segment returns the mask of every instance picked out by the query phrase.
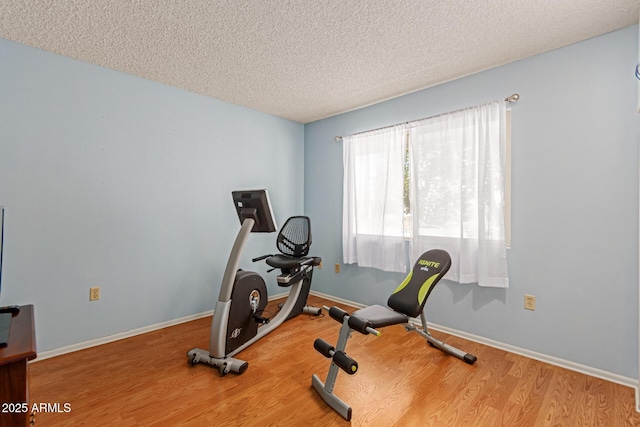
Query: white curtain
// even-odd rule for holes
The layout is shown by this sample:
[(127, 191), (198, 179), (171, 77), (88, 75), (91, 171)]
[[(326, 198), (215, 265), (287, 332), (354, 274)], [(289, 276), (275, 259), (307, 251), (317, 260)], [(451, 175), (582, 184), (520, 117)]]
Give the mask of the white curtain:
[(343, 204), (343, 263), (355, 263), (363, 267), (372, 267), (387, 271), (406, 272), (405, 240), (403, 233), (403, 217), (404, 213), (403, 192), (407, 130), (404, 124), (383, 129), (344, 137), (343, 142), (344, 181)]
[(460, 283), (477, 283), (481, 286), (508, 287), (504, 217), (504, 181), (506, 130), (506, 102), (499, 101), (415, 122), (410, 126), (409, 147), (411, 167), (410, 184), (410, 208), (412, 216), (412, 237), (410, 241), (410, 255), (413, 260), (428, 249), (440, 248), (449, 252), (452, 258), (452, 266), (446, 277)]

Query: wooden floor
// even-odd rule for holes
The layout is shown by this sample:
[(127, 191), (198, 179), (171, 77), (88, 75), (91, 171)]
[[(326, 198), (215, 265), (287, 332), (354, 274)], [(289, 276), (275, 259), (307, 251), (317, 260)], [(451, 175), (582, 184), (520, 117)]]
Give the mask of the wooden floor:
[[(468, 365), (427, 345), (425, 340), (415, 333), (406, 333), (401, 326), (387, 327), (380, 338), (353, 333), (346, 352), (359, 362), (359, 372), (352, 377), (340, 372), (335, 393), (353, 407), (353, 417), (350, 424), (323, 403), (311, 386), (311, 375), (316, 372), (324, 381), (330, 362), (314, 350), (313, 342), (318, 336), (335, 345), (340, 325), (329, 317), (315, 318), (301, 315), (285, 323), (272, 333), (237, 356), (250, 362), (245, 374), (220, 376), (215, 368), (204, 365), (190, 366), (185, 353), (193, 347), (208, 348), (210, 317), (111, 343), (30, 364), (31, 401), (37, 403), (60, 403), (61, 413), (41, 412), (36, 415), (37, 426), (301, 426), (548, 426), (640, 426), (640, 414), (635, 412), (634, 390), (629, 388), (436, 332), (432, 335), (479, 357), (475, 365)], [(309, 303), (319, 306), (328, 302), (311, 296)], [(71, 411), (63, 412), (66, 402)]]

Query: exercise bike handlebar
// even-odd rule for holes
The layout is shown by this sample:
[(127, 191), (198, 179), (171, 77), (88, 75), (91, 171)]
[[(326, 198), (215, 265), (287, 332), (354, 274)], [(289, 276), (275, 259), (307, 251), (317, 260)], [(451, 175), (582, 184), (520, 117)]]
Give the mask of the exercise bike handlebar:
[(252, 262), (257, 262), (273, 256), (273, 254), (269, 254), (265, 255), (258, 257), (252, 259)]

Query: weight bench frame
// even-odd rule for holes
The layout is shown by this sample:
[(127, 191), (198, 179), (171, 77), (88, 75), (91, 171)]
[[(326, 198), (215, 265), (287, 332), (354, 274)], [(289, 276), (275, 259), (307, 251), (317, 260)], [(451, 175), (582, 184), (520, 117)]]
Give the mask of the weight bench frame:
[[(358, 369), (358, 363), (345, 353), (345, 348), (353, 330), (368, 335), (366, 334), (382, 335), (376, 328), (400, 324), (409, 332), (416, 332), (428, 341), (428, 343), (444, 352), (460, 359), (469, 364), (475, 363), (477, 359), (474, 355), (467, 353), (433, 337), (429, 332), (424, 309), (425, 302), (434, 286), (450, 268), (450, 257), (444, 250), (432, 250), (423, 254), (407, 277), (389, 298), (389, 305), (395, 309), (374, 305), (356, 311), (350, 315), (339, 307), (324, 307), (333, 319), (342, 324), (335, 348), (320, 338), (316, 339), (313, 347), (332, 361), (324, 384), (316, 374), (312, 375), (312, 386), (326, 403), (347, 420), (351, 420), (352, 408), (333, 393), (339, 369), (352, 376)], [(420, 328), (410, 321), (417, 316), (418, 309), (421, 323)], [(426, 262), (433, 262), (426, 268)]]

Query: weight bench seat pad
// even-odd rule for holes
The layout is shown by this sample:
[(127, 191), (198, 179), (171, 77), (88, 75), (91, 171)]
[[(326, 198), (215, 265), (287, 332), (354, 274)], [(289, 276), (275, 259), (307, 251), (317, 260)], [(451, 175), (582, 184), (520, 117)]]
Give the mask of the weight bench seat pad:
[(353, 316), (369, 322), (372, 328), (381, 328), (387, 326), (398, 324), (408, 323), (410, 319), (406, 315), (394, 311), (380, 305), (373, 305), (356, 311), (351, 315)]

